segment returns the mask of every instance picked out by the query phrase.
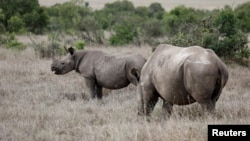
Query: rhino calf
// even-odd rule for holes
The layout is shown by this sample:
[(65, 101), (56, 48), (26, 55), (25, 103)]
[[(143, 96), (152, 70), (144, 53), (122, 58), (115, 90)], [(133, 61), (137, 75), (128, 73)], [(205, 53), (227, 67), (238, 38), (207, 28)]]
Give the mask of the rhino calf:
[[(122, 53), (114, 55), (98, 50), (75, 50), (71, 47), (66, 49), (67, 55), (60, 60), (55, 60), (52, 62), (51, 69), (55, 74), (60, 75), (65, 74), (73, 70), (74, 70), (82, 75), (85, 81), (86, 85), (88, 89), (87, 91), (93, 98), (97, 96), (97, 98), (101, 99), (103, 94), (102, 93), (102, 88), (113, 89), (118, 89), (123, 88), (127, 86), (131, 83), (135, 85), (138, 83), (141, 69), (146, 61), (146, 60), (142, 55), (134, 53)], [(139, 71), (135, 71), (137, 68)]]
[(162, 44), (157, 47), (155, 51), (145, 64), (141, 71), (141, 75), (139, 83), (137, 87), (138, 101), (138, 114), (149, 115), (153, 111), (154, 107), (157, 102), (159, 97), (163, 100), (163, 106), (162, 106), (165, 116), (170, 116), (172, 110), (173, 104), (180, 105), (185, 105), (197, 102), (202, 106), (205, 111), (212, 111), (215, 109), (215, 105), (221, 93), (223, 88), (226, 84), (228, 79), (228, 72), (226, 66), (212, 50), (203, 48), (198, 46), (187, 47), (183, 48), (170, 45), (166, 44)]

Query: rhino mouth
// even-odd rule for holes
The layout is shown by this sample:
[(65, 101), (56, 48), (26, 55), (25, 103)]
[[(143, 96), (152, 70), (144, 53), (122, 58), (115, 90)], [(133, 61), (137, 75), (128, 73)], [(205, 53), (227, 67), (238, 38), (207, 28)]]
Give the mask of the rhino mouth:
[(61, 73), (57, 71), (53, 71), (55, 75), (56, 74), (60, 74)]
[(52, 67), (51, 70), (54, 74), (61, 74), (61, 71), (58, 69), (54, 67)]

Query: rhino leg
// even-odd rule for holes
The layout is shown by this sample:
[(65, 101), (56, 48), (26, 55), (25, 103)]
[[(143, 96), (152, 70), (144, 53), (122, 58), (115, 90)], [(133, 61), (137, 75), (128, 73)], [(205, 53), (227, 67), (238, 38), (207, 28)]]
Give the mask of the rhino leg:
[(84, 78), (86, 86), (87, 86), (87, 93), (90, 94), (91, 97), (94, 98), (95, 98), (96, 94), (95, 87), (95, 81), (91, 79), (87, 78)]
[(144, 114), (146, 114), (146, 116), (149, 116), (153, 110), (155, 106), (158, 101), (159, 97), (159, 95), (156, 91), (152, 86), (148, 87), (144, 87), (144, 89), (142, 89), (142, 92), (144, 99), (143, 98), (144, 104)]
[(216, 101), (209, 100), (205, 100), (203, 101), (198, 101), (199, 105), (200, 104), (203, 111), (203, 112), (207, 113), (205, 112), (212, 113), (216, 110), (215, 109)]
[(143, 115), (144, 113), (144, 104), (143, 100), (142, 89), (141, 85), (138, 85), (137, 88), (137, 96), (138, 110), (138, 115)]
[(146, 105), (145, 110), (145, 114), (148, 116), (151, 114), (155, 106), (158, 101), (159, 97), (158, 99), (158, 96), (154, 96), (150, 97), (150, 99), (146, 99), (145, 102), (145, 107)]
[(97, 85), (95, 88), (97, 97), (98, 99), (102, 99), (103, 94), (102, 89), (102, 87), (101, 87)]
[(165, 119), (169, 118), (172, 112), (173, 106), (174, 105), (165, 101), (163, 101), (162, 110), (163, 108), (163, 115)]

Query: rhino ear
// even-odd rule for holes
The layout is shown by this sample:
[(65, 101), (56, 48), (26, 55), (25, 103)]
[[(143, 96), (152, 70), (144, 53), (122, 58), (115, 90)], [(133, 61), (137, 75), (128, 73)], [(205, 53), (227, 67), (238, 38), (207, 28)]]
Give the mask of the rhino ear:
[(65, 51), (68, 52), (68, 50), (66, 46), (64, 46)]
[(140, 78), (140, 74), (138, 70), (139, 69), (133, 68), (130, 70), (130, 72), (137, 80), (138, 82)]
[(73, 49), (75, 48), (72, 47), (68, 48), (68, 52), (72, 55), (74, 55), (75, 50)]

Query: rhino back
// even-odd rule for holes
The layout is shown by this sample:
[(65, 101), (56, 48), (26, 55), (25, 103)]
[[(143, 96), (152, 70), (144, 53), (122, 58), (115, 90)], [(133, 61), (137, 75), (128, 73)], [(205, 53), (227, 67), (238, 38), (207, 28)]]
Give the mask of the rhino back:
[(141, 56), (137, 54), (131, 53), (120, 53), (122, 54), (108, 55), (102, 56), (99, 60), (94, 63), (94, 71), (97, 81), (97, 83), (101, 86), (106, 87), (104, 88), (117, 89), (122, 88), (126, 86), (130, 83), (127, 76), (129, 71), (129, 69), (134, 67), (139, 69), (140, 70), (144, 64), (146, 60)]
[(110, 89), (123, 87), (129, 84), (128, 80), (126, 79), (125, 70), (124, 71), (126, 62), (122, 59), (114, 57), (116, 56), (111, 56), (109, 55), (107, 56), (103, 56), (100, 60), (95, 62), (94, 67), (95, 67), (94, 71), (97, 81), (98, 84), (106, 88), (110, 88)]
[(79, 59), (78, 69), (81, 74), (85, 77), (89, 77), (93, 78), (94, 76), (94, 69), (95, 65), (94, 67), (96, 61), (101, 60), (102, 57), (108, 54), (102, 51), (94, 50), (84, 50), (86, 51), (78, 52), (76, 55), (78, 61)]

